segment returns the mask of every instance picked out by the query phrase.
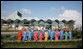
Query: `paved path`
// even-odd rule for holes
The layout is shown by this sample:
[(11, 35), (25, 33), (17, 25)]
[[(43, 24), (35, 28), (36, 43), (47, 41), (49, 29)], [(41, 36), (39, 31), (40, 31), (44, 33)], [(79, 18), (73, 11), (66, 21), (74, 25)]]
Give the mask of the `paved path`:
[(19, 32), (1, 32), (1, 34), (17, 34)]

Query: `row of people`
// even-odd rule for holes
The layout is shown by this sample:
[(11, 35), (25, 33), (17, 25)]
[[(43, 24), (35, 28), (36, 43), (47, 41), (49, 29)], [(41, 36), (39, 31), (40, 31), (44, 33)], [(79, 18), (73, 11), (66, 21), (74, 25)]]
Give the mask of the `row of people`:
[[(59, 40), (59, 36), (60, 36), (60, 40), (62, 40), (64, 37), (65, 35), (65, 40), (69, 39), (68, 38), (68, 36), (71, 41), (72, 34), (70, 28), (69, 30), (67, 29), (63, 29), (65, 30), (61, 29), (59, 32), (58, 29), (54, 30), (49, 29), (48, 31), (43, 30), (45, 29), (40, 30), (36, 29), (34, 32), (34, 29), (30, 28), (28, 28), (26, 29), (23, 30), (23, 29), (19, 32), (18, 32), (17, 36), (17, 40), (22, 40), (20, 39), (25, 40), (48, 40), (48, 38), (51, 38), (49, 40), (53, 40), (54, 37), (56, 39), (54, 40)], [(23, 37), (23, 38), (22, 39), (22, 37)]]

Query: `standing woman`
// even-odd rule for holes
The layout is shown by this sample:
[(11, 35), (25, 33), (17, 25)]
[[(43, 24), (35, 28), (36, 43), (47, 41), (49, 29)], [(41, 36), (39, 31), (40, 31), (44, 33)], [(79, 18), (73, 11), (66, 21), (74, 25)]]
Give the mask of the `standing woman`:
[(69, 35), (69, 40), (73, 39), (72, 38), (72, 35), (71, 30), (70, 28), (68, 33)]
[(42, 29), (43, 39), (44, 41), (44, 36), (45, 32), (44, 27)]
[(40, 29), (39, 40), (42, 40), (43, 35), (41, 30)]
[(28, 39), (29, 40), (31, 40), (31, 37), (32, 33), (30, 27), (29, 29), (28, 36), (29, 34)]
[(23, 31), (24, 31), (22, 27), (21, 34), (21, 41), (22, 39)]
[(34, 33), (34, 40), (39, 40), (37, 39), (38, 35), (37, 28), (36, 31)]
[(18, 32), (16, 39), (17, 41), (21, 41), (22, 36), (23, 32), (23, 28), (22, 30)]
[(51, 30), (50, 36), (50, 40), (53, 40), (55, 31), (53, 30)]
[(26, 35), (26, 30), (25, 28), (22, 36), (23, 36), (23, 40), (22, 38), (23, 41), (26, 40), (27, 36)]
[(26, 40), (30, 40), (28, 39), (29, 37), (29, 26), (26, 31)]
[(34, 40), (34, 30), (32, 26), (31, 30), (32, 34), (32, 40)]
[(64, 32), (65, 30), (64, 37), (65, 35), (65, 40), (69, 39), (68, 38), (68, 32), (67, 31), (69, 30), (65, 29)]
[(61, 29), (59, 33), (60, 37), (60, 40), (64, 39), (63, 38), (63, 29)]
[(45, 38), (45, 41), (49, 40), (48, 39), (48, 32), (45, 32), (45, 36), (44, 34)]
[(59, 31), (57, 29), (55, 32), (55, 40), (58, 40), (59, 35)]
[(51, 31), (49, 27), (48, 34), (48, 38), (49, 40), (50, 36)]
[(39, 38), (40, 31), (38, 29), (38, 40)]

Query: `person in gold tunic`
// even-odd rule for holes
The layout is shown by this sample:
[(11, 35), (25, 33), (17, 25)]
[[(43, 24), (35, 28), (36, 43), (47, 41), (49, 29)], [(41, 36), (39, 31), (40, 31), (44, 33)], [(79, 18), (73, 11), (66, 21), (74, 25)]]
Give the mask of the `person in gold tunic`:
[(48, 32), (45, 32), (45, 36), (44, 34), (45, 38), (45, 41), (49, 40), (48, 39)]

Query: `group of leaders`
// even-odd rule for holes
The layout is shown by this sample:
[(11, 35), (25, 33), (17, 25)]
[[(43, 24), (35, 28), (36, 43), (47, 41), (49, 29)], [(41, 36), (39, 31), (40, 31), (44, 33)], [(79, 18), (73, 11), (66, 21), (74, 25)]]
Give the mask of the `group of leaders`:
[(47, 40), (45, 41), (50, 40), (69, 40), (67, 39), (71, 40), (72, 38), (72, 36), (71, 29), (66, 29), (68, 28), (62, 29), (59, 31), (58, 29), (54, 30), (48, 29), (46, 32), (44, 29), (40, 30), (36, 29), (35, 31), (33, 28), (28, 28), (26, 29), (22, 29), (22, 30), (18, 32), (16, 39), (17, 41), (21, 41), (22, 39), (22, 41), (27, 40)]

